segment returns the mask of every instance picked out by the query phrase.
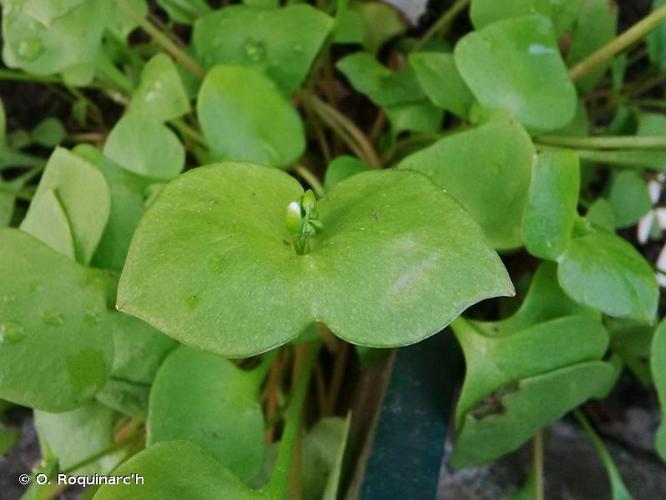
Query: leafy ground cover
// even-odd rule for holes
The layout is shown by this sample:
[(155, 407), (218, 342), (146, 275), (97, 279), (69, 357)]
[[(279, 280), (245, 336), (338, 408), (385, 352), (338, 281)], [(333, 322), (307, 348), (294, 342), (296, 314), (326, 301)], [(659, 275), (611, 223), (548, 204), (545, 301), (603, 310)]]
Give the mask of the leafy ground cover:
[[(349, 398), (368, 367), (389, 366), (390, 351), (440, 334), (454, 337), (464, 356), (465, 372), (453, 414), (454, 448), (446, 463), (458, 470), (488, 464), (532, 441), (532, 468), (521, 495), (544, 498), (543, 432), (567, 414), (573, 415), (604, 463), (614, 499), (642, 493), (628, 490), (595, 424), (593, 407), (628, 380), (666, 406), (666, 332), (658, 280), (666, 266), (657, 256), (665, 223), (659, 199), (666, 162), (666, 2), (657, 0), (637, 14), (606, 0), (464, 0), (434, 2), (418, 24), (410, 24), (396, 8), (377, 1), (221, 2), (166, 0), (3, 0), (0, 141), (0, 454), (10, 453), (20, 437), (15, 422), (32, 414), (42, 458), (27, 475), (25, 498), (57, 497), (69, 488), (54, 480), (60, 474), (142, 474), (146, 484), (90, 485), (80, 494), (87, 498), (352, 498), (351, 471), (362, 466), (355, 426), (359, 417)], [(666, 460), (666, 426), (656, 430), (653, 453)]]

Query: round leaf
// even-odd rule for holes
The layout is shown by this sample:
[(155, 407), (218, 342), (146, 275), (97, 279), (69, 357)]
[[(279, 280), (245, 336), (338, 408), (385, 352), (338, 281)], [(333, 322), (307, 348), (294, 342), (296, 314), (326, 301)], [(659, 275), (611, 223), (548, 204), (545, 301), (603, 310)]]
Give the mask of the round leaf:
[(254, 373), (244, 371), (222, 357), (182, 346), (169, 355), (157, 374), (150, 396), (147, 440), (149, 446), (163, 441), (186, 440), (199, 444), (212, 453), (218, 460), (243, 481), (248, 482), (260, 472), (264, 458), (264, 421), (259, 398), (259, 386), (262, 380), (257, 380)]
[(419, 173), (402, 171), (373, 171), (353, 176), (337, 185), (318, 205), (323, 231), (313, 238), (311, 253), (296, 255), (284, 218), (287, 205), (304, 194), (299, 182), (282, 172), (253, 165), (227, 162), (193, 170), (167, 185), (146, 213), (134, 237), (120, 283), (117, 308), (143, 319), (186, 344), (229, 356), (244, 356), (259, 353), (292, 340), (316, 319), (328, 325), (335, 334), (355, 344), (383, 347), (411, 344), (436, 333), (469, 306), (486, 298), (514, 293), (499, 257), (485, 243), (481, 231), (457, 202)]
[(206, 67), (210, 68), (218, 64), (253, 66), (271, 78), (286, 95), (290, 95), (298, 89), (305, 78), (312, 63), (333, 24), (333, 20), (321, 11), (309, 5), (300, 4), (276, 9), (271, 9), (239, 5), (217, 10), (204, 16), (195, 23), (193, 35), (193, 44), (197, 53)]
[(147, 62), (141, 74), (140, 82), (132, 97), (130, 105), (133, 110), (137, 110), (161, 122), (177, 118), (190, 111), (189, 101), (175, 64), (167, 54), (159, 53)]
[(137, 174), (155, 178), (166, 179), (172, 178), (182, 171), (185, 163), (185, 151), (177, 136), (168, 128), (155, 118), (136, 111), (130, 111), (117, 122), (108, 137), (104, 146), (104, 154), (128, 170)]
[(299, 158), (305, 150), (305, 141), (303, 125), (299, 116), (291, 103), (284, 97), (270, 80), (253, 68), (234, 66), (219, 66), (208, 73), (201, 87), (197, 104), (197, 112), (203, 133), (206, 138), (212, 154), (218, 158), (256, 162), (262, 164), (280, 167), (285, 167)]
[(610, 316), (625, 317), (647, 322), (653, 321), (657, 310), (659, 291), (654, 274), (650, 266), (631, 244), (616, 235), (603, 231), (593, 230), (586, 235), (572, 238), (566, 251), (559, 259), (558, 275), (561, 286), (574, 300), (597, 309)]
[(528, 128), (534, 130), (555, 130), (563, 127), (573, 120), (576, 109), (576, 91), (568, 76), (567, 70), (561, 58), (550, 19), (535, 15), (502, 20), (491, 24), (482, 29), (467, 35), (455, 46), (455, 60), (462, 77), (481, 104), (510, 111)]
[(530, 183), (531, 165), (536, 151), (527, 133), (513, 117), (506, 113), (495, 113), (478, 127), (445, 137), (434, 144), (405, 158), (397, 168), (421, 171), (457, 199), (470, 213), (481, 226), (488, 239), (495, 248), (514, 248), (521, 245), (520, 225)]
[(652, 207), (652, 201), (649, 194), (646, 180), (642, 177), (640, 173), (633, 170), (623, 170), (613, 176), (610, 191), (608, 196), (608, 200), (611, 206), (616, 227), (621, 228), (631, 226), (637, 223)]
[(80, 266), (27, 234), (14, 229), (1, 229), (0, 234), (0, 246), (3, 250), (3, 257), (0, 261), (0, 274), (2, 281), (0, 288), (0, 397), (24, 405), (47, 411), (58, 412), (75, 408), (91, 398), (104, 384), (111, 366), (112, 354), (112, 339), (104, 326), (107, 314), (105, 293), (107, 278), (101, 272)]

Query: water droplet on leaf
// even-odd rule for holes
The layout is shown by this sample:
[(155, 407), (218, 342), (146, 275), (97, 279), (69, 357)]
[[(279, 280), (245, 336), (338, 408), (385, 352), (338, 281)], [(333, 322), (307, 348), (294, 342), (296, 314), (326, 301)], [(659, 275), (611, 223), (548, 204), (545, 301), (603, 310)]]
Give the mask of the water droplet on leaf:
[(19, 42), (18, 49), (18, 54), (20, 57), (29, 61), (33, 61), (39, 57), (44, 51), (44, 47), (42, 42), (39, 38), (35, 37), (29, 37), (31, 38), (26, 38)]
[(263, 43), (252, 39), (248, 39), (244, 45), (244, 50), (247, 57), (253, 62), (258, 63), (264, 60), (266, 55), (266, 51)]
[(51, 326), (61, 326), (64, 322), (64, 318), (61, 312), (53, 309), (45, 309), (42, 314), (42, 320), (44, 324)]
[(26, 335), (24, 327), (20, 323), (12, 321), (5, 321), (0, 324), (0, 344), (9, 344), (7, 345), (15, 344), (19, 342), (24, 339)]

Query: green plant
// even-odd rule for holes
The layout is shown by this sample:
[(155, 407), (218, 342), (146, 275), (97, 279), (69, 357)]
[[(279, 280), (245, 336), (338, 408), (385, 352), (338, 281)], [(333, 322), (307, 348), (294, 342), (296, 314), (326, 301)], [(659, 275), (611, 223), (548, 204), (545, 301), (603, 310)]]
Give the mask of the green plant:
[[(213, 9), (206, 1), (157, 0), (158, 12), (150, 12), (146, 0), (3, 0), (3, 80), (40, 82), (71, 107), (58, 118), (48, 115), (35, 128), (7, 133), (4, 110), (0, 124), (0, 399), (33, 408), (44, 461), (38, 473), (143, 473), (146, 484), (100, 487), (94, 498), (337, 498), (351, 419), (333, 416), (349, 347), (380, 349), (414, 344), (450, 326), (465, 356), (466, 374), (454, 416), (457, 438), (451, 464), (461, 468), (492, 461), (535, 437), (535, 468), (529, 485), (538, 499), (543, 495), (541, 430), (592, 398), (605, 398), (625, 367), (646, 384), (655, 383), (662, 405), (666, 405), (666, 328), (657, 326), (659, 291), (652, 266), (616, 229), (631, 227), (653, 207), (645, 184), (652, 170), (666, 170), (666, 119), (647, 110), (664, 109), (666, 6), (657, 1), (651, 14), (617, 37), (617, 8), (605, 0), (457, 0), (426, 31), (409, 30), (395, 10), (380, 2), (285, 2), (254, 0)], [(607, 450), (582, 412), (575, 413), (607, 466), (616, 499), (628, 494)], [(318, 408), (308, 412), (312, 426), (301, 436), (311, 373), (318, 372)], [(469, 5), (473, 30), (455, 39), (450, 28)], [(336, 359), (330, 377), (322, 377), (321, 344)], [(0, 425), (0, 453), (12, 447), (17, 433)], [(56, 495), (63, 487), (32, 484), (29, 494)], [(666, 459), (666, 432), (657, 436), (657, 451)]]

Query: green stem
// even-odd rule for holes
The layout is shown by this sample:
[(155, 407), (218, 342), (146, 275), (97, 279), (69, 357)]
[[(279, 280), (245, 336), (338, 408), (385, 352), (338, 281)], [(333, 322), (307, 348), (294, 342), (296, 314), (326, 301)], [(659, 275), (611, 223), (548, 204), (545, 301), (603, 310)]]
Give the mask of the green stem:
[(205, 70), (183, 50), (171, 40), (168, 36), (163, 33), (152, 23), (139, 12), (132, 7), (126, 0), (116, 0), (117, 5), (122, 9), (140, 25), (142, 29), (152, 37), (154, 41), (158, 44), (177, 61), (196, 76), (202, 80), (205, 75)]
[(65, 474), (69, 474), (98, 460), (103, 457), (107, 456), (135, 443), (138, 442), (140, 436), (134, 435), (130, 438), (114, 444), (100, 451), (73, 465), (62, 471)]
[(301, 165), (295, 165), (293, 169), (301, 178), (307, 182), (316, 194), (318, 198), (321, 198), (326, 194), (323, 186), (317, 177), (305, 167)]
[(7, 194), (14, 196), (15, 198), (30, 202), (32, 199), (32, 195), (21, 189), (15, 189), (5, 184), (0, 183), (0, 193)]
[(611, 59), (616, 55), (641, 40), (644, 36), (666, 20), (666, 6), (662, 6), (661, 8), (657, 9), (606, 45), (581, 61), (569, 70), (569, 75), (571, 79), (575, 81), (580, 79), (594, 69)]
[(271, 478), (264, 490), (268, 498), (286, 498), (294, 455), (294, 449), (300, 429), (303, 409), (312, 372), (321, 346), (318, 341), (307, 346), (307, 352), (289, 403), (289, 407), (286, 412), (285, 425)]
[[(575, 149), (580, 159), (596, 163), (599, 163), (609, 167), (645, 168), (660, 171), (666, 171), (666, 151), (662, 150), (611, 150)], [(534, 143), (539, 151), (556, 151), (562, 148), (559, 147)]]
[(266, 375), (270, 369), (277, 356), (279, 352), (279, 348), (277, 348), (264, 354), (260, 362), (256, 367), (249, 371), (255, 379), (257, 383), (257, 387), (261, 386)]
[(666, 136), (611, 136), (589, 137), (560, 136), (556, 135), (544, 135), (536, 138), (537, 142), (547, 145), (575, 148), (608, 149), (666, 149)]
[(533, 500), (544, 500), (544, 453), (543, 430), (539, 430), (533, 437), (532, 473), (533, 479)]
[(180, 118), (169, 121), (169, 123), (183, 136), (190, 139), (196, 143), (201, 146), (207, 147), (207, 143), (205, 137), (197, 130), (193, 127), (188, 124), (184, 119)]
[(124, 93), (130, 95), (134, 89), (134, 82), (126, 76), (123, 72), (119, 70), (111, 60), (104, 52), (100, 51), (96, 59), (96, 68), (114, 85)]
[(635, 100), (631, 101), (631, 103), (640, 107), (650, 107), (662, 109), (666, 109), (666, 100), (656, 99), (644, 99), (640, 100)]
[(432, 38), (438, 35), (444, 36), (459, 13), (463, 11), (470, 3), (471, 0), (456, 0), (456, 2), (440, 17), (416, 43), (413, 47), (411, 51), (417, 51), (427, 44)]
[(336, 109), (313, 94), (311, 97), (314, 111), (330, 126), (338, 125), (344, 129), (349, 138), (353, 140), (362, 154), (359, 155), (371, 166), (375, 168), (381, 168), (381, 162), (369, 140), (361, 130), (348, 118)]
[(29, 82), (35, 82), (47, 84), (62, 84), (62, 80), (58, 76), (44, 75), (38, 75), (28, 74), (23, 72), (5, 69), (0, 69), (0, 80), (24, 81)]

